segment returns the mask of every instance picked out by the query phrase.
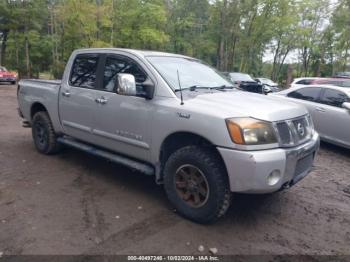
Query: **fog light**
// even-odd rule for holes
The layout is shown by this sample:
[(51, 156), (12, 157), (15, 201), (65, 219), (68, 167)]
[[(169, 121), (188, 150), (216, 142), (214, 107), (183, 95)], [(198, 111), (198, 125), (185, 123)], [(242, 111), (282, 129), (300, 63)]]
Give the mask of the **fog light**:
[(280, 180), (281, 178), (281, 174), (280, 170), (275, 170), (271, 172), (267, 178), (267, 181), (268, 185), (273, 186), (277, 184)]

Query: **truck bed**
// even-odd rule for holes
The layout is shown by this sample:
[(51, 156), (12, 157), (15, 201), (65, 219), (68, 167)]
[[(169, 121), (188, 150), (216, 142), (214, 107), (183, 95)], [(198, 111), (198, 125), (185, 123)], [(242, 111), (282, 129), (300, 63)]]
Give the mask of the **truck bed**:
[(58, 114), (58, 104), (59, 92), (62, 80), (51, 80), (29, 79), (21, 80), (18, 85), (18, 98), (19, 108), (21, 113), (24, 117), (26, 121), (31, 122), (32, 113), (31, 110), (36, 103), (39, 103), (44, 106), (46, 110), (49, 114), (52, 122), (56, 130), (60, 131), (61, 127), (60, 126)]

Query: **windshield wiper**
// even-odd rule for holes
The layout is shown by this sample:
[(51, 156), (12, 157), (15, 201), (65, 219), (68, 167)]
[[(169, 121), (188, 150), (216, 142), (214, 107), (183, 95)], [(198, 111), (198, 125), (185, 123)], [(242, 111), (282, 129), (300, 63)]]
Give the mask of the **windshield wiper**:
[[(197, 89), (210, 89), (211, 87), (200, 86), (198, 85), (194, 85), (189, 87), (183, 88), (182, 87), (182, 91), (188, 90), (191, 91), (195, 91)], [(180, 89), (176, 89), (173, 91), (177, 92), (181, 90)]]
[(211, 89), (219, 90), (230, 89), (234, 89), (235, 87), (234, 86), (230, 86), (222, 85), (223, 86), (211, 87)]
[[(231, 86), (226, 86), (226, 85), (210, 87), (208, 86), (204, 86), (194, 85), (189, 87), (183, 88), (182, 87), (182, 91), (187, 90), (194, 91), (198, 89), (202, 89), (215, 90), (232, 89), (235, 87)], [(177, 92), (181, 90), (180, 89), (176, 89), (173, 91)]]

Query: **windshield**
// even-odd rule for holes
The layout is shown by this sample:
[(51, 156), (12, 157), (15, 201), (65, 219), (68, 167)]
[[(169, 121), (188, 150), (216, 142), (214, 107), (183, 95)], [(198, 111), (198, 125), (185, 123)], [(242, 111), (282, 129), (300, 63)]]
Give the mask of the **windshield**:
[(256, 82), (249, 76), (251, 75), (239, 73), (231, 73), (229, 74), (232, 80), (235, 81), (254, 82)]
[(5, 67), (0, 67), (0, 72), (6, 72), (7, 71)]
[(214, 69), (209, 66), (204, 64), (199, 61), (194, 59), (178, 57), (173, 57), (151, 56), (146, 59), (151, 63), (173, 90), (179, 89), (179, 82), (178, 80), (177, 71), (179, 72), (179, 76), (182, 88), (185, 89), (195, 86), (207, 87), (232, 86), (232, 84), (225, 77), (221, 75)]

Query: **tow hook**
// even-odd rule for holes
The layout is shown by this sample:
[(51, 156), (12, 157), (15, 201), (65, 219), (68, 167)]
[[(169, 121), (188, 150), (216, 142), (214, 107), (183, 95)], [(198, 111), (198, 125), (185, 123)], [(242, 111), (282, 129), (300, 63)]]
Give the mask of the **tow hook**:
[(284, 184), (282, 186), (279, 191), (285, 190), (290, 188), (292, 185), (292, 181), (289, 181)]

